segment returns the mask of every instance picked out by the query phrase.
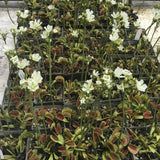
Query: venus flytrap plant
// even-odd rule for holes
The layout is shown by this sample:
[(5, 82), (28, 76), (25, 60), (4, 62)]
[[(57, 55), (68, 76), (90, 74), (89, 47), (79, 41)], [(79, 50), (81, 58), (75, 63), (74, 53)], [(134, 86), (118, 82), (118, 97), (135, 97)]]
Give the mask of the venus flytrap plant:
[[(86, 0), (76, 1), (72, 2), (68, 0), (57, 1), (57, 0), (52, 1), (48, 0), (41, 4), (37, 1), (32, 2), (25, 0), (26, 7), (30, 11), (25, 10), (18, 13), (19, 20), (24, 21), (24, 24), (28, 23), (28, 27), (20, 25), (11, 31), (14, 37), (18, 35), (23, 44), (18, 47), (18, 50), (6, 49), (9, 59), (15, 68), (15, 73), (18, 72), (17, 76), (20, 80), (18, 84), (25, 93), (25, 102), (30, 102), (32, 118), (33, 127), (35, 127), (36, 135), (34, 138), (36, 146), (33, 146), (27, 155), (28, 159), (80, 159), (97, 159), (101, 158), (104, 160), (114, 158), (120, 159), (128, 158), (124, 152), (130, 151), (133, 155), (138, 153), (137, 147), (132, 144), (132, 139), (124, 134), (125, 128), (137, 124), (137, 120), (141, 121), (141, 117), (146, 121), (141, 124), (148, 124), (153, 120), (147, 118), (151, 117), (151, 113), (147, 110), (149, 99), (146, 94), (151, 91), (147, 82), (143, 77), (134, 76), (137, 65), (136, 60), (126, 57), (127, 54), (138, 55), (145, 52), (148, 56), (150, 51), (145, 48), (148, 43), (143, 34), (139, 41), (138, 45), (128, 46), (124, 44), (126, 40), (134, 39), (137, 28), (135, 24), (131, 30), (132, 33), (128, 35), (130, 31), (130, 26), (134, 24), (134, 17), (129, 13), (133, 13), (130, 8), (122, 3), (112, 0), (84, 1)], [(61, 111), (56, 108), (46, 109), (43, 104), (46, 99), (53, 102), (51, 105), (57, 107), (54, 103), (57, 100), (63, 103), (71, 106), (76, 103), (78, 112), (76, 112), (71, 109), (65, 108)], [(38, 98), (41, 105), (41, 109), (35, 111), (33, 99)], [(144, 69), (148, 62), (144, 61), (141, 68)], [(29, 9), (37, 9), (43, 8), (43, 11), (33, 11)], [(119, 55), (124, 54), (125, 60)], [(76, 76), (82, 72), (81, 77)], [(19, 92), (15, 88), (14, 93)], [(26, 53), (26, 57), (22, 56)], [(150, 70), (152, 74), (153, 68)], [(155, 110), (155, 117), (157, 112)]]

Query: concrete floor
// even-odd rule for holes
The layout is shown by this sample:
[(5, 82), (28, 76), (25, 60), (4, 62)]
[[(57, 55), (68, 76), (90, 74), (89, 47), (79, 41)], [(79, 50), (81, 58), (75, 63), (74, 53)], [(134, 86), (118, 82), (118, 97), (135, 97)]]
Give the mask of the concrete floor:
[[(4, 93), (5, 88), (7, 85), (7, 81), (9, 72), (8, 61), (7, 57), (4, 55), (3, 48), (5, 44), (4, 41), (3, 42), (1, 35), (0, 38), (0, 104), (2, 104), (2, 101)], [(13, 43), (13, 39), (11, 33), (9, 32), (10, 30), (14, 25), (11, 21), (7, 13), (7, 10), (2, 8), (0, 8), (0, 32), (2, 31), (6, 31), (10, 33), (7, 36), (7, 45), (12, 47), (14, 46)], [(16, 15), (17, 9), (11, 9), (10, 12), (11, 17), (16, 23)]]
[[(9, 74), (8, 68), (8, 64), (7, 57), (4, 55), (3, 50), (3, 46), (5, 45), (1, 37), (0, 38), (0, 104), (2, 104), (2, 101), (4, 93), (5, 87), (7, 86), (8, 72)], [(139, 6), (135, 6), (134, 9), (137, 14), (139, 17), (140, 27), (145, 28), (145, 29), (150, 25), (152, 21), (151, 21), (153, 16), (152, 11), (152, 7), (148, 6), (150, 7), (140, 8)], [(9, 31), (13, 24), (9, 18), (8, 14), (7, 13), (6, 9), (2, 8), (0, 8), (0, 30), (5, 30)], [(10, 11), (11, 18), (16, 22), (16, 13), (17, 9), (11, 8)], [(9, 33), (7, 36), (7, 43), (9, 46), (13, 46), (13, 42), (12, 35)], [(155, 35), (155, 36), (152, 43), (160, 36), (160, 32), (157, 32)], [(152, 34), (149, 34), (149, 38), (151, 35)], [(151, 32), (153, 32), (153, 27)], [(160, 46), (160, 43), (159, 44)]]

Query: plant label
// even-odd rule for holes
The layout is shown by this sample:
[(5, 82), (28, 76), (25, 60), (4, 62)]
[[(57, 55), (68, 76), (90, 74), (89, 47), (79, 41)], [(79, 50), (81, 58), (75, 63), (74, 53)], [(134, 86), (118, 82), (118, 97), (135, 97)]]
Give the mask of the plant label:
[(142, 29), (139, 29), (136, 34), (134, 40), (138, 40), (137, 41), (140, 39), (142, 33)]
[(1, 149), (0, 152), (0, 159), (4, 159), (3, 153)]
[(25, 78), (25, 73), (21, 70), (18, 71), (18, 76), (19, 76), (21, 80)]
[(122, 3), (126, 4), (127, 2), (127, 0), (122, 0)]

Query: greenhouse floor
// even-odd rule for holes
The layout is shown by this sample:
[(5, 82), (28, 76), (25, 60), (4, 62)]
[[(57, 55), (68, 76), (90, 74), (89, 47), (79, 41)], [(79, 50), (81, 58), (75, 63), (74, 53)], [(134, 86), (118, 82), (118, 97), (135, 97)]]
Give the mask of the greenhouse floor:
[[(3, 97), (5, 89), (7, 85), (7, 81), (9, 72), (8, 67), (9, 66), (8, 63), (7, 57), (4, 55), (3, 50), (4, 45), (5, 45), (2, 39), (2, 37), (0, 37), (0, 104), (2, 104)], [(135, 6), (134, 9), (138, 14), (140, 25), (141, 28), (147, 28), (151, 23), (152, 18), (153, 16), (152, 11), (152, 7), (139, 8), (139, 6)], [(10, 29), (11, 27), (12, 29), (13, 24), (9, 18), (8, 14), (6, 9), (2, 8), (0, 8), (0, 31), (5, 30), (9, 31)], [(9, 9), (11, 18), (12, 18), (15, 23), (16, 19), (16, 13), (17, 9), (11, 8), (13, 9)], [(10, 32), (7, 36), (7, 45), (9, 46), (13, 46), (12, 34), (11, 36)], [(156, 39), (156, 38), (160, 35), (156, 33), (153, 39), (152, 45)], [(149, 38), (151, 35), (152, 34), (149, 34)], [(152, 33), (153, 29), (153, 27), (151, 31)], [(160, 46), (160, 43), (159, 44)]]

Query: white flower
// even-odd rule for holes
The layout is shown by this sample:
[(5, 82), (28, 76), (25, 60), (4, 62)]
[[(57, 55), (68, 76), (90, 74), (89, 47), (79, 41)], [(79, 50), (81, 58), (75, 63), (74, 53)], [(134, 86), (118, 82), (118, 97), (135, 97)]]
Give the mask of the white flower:
[(103, 78), (105, 84), (108, 88), (112, 88), (111, 87), (112, 80), (110, 75), (103, 75), (102, 80)]
[(109, 38), (111, 41), (115, 41), (118, 40), (119, 36), (117, 32), (112, 33), (109, 37)]
[(38, 84), (41, 83), (43, 78), (42, 77), (40, 71), (34, 71), (31, 76), (31, 77), (34, 81), (35, 82)]
[(22, 60), (17, 62), (17, 66), (19, 69), (23, 69), (27, 66), (29, 66), (29, 61), (26, 59), (22, 59)]
[(81, 105), (82, 104), (85, 104), (86, 100), (83, 96), (80, 100)]
[(114, 19), (118, 18), (120, 15), (120, 13), (118, 12), (115, 13), (114, 11), (111, 15)]
[(13, 64), (17, 64), (19, 60), (17, 55), (13, 57), (9, 60), (11, 60)]
[(71, 34), (72, 36), (77, 38), (79, 34), (77, 30), (73, 30)]
[(53, 29), (53, 26), (49, 25), (46, 26), (48, 27), (43, 27), (45, 28), (45, 32), (46, 30), (49, 34)]
[(29, 15), (29, 10), (25, 10), (24, 12), (20, 12), (20, 17), (24, 19), (28, 17)]
[(48, 8), (50, 10), (54, 9), (55, 8), (54, 5), (49, 5)]
[(79, 15), (78, 18), (81, 19), (82, 17), (82, 15)]
[(124, 70), (121, 68), (117, 67), (114, 72), (115, 77), (120, 78), (124, 78), (126, 76), (123, 76), (123, 74)]
[(27, 87), (30, 91), (35, 92), (38, 88), (39, 90), (39, 85), (38, 84), (34, 79), (30, 78), (28, 78), (27, 83), (28, 81), (28, 86)]
[(113, 26), (112, 31), (112, 33), (119, 33), (119, 29), (118, 28), (114, 28)]
[(55, 27), (53, 30), (53, 33), (58, 33), (58, 31)]
[(117, 83), (117, 89), (118, 89), (124, 92), (124, 84), (123, 83), (119, 85)]
[(41, 58), (41, 56), (37, 53), (36, 54), (32, 54), (28, 57), (32, 60), (38, 62)]
[(97, 80), (96, 83), (97, 85), (101, 85), (103, 83), (99, 80)]
[(84, 83), (82, 87), (82, 91), (87, 92), (85, 93), (89, 93), (93, 90), (94, 90), (93, 84), (92, 83), (92, 79), (91, 79), (89, 80), (88, 80)]
[(120, 50), (118, 51), (123, 51), (124, 48), (123, 45), (119, 45), (117, 48)]
[(86, 58), (86, 61), (88, 65), (94, 58), (93, 56), (92, 56), (88, 55)]
[(128, 70), (126, 69), (123, 70), (123, 75), (125, 76), (129, 76), (133, 74)]
[(125, 28), (129, 28), (129, 24), (131, 24), (127, 21), (129, 20), (126, 20), (124, 21), (125, 25), (124, 23)]
[(5, 52), (9, 52), (14, 50), (14, 48), (10, 46), (6, 45), (3, 47), (3, 51)]
[(18, 32), (22, 34), (22, 33), (27, 31), (27, 27), (20, 26)]
[(28, 85), (28, 81), (24, 79), (21, 79), (20, 82), (20, 86), (21, 84), (22, 88), (26, 89)]
[(135, 27), (139, 27), (140, 25), (141, 24), (137, 21), (135, 21), (134, 24)]
[(31, 21), (29, 22), (31, 30), (32, 29), (38, 30), (39, 28), (40, 26), (41, 28), (42, 21), (41, 23), (39, 19), (37, 20)]
[(43, 34), (42, 32), (41, 36), (43, 39), (47, 39), (49, 37), (49, 33), (47, 31), (43, 31)]
[(88, 22), (92, 22), (95, 21), (95, 15), (93, 15), (93, 11), (89, 9), (86, 9), (86, 19)]
[(93, 70), (92, 76), (98, 77), (99, 76), (99, 72), (95, 70)]
[(121, 10), (120, 14), (122, 17), (124, 21), (129, 19), (128, 14), (126, 12), (122, 11)]
[(145, 82), (142, 80), (138, 81), (137, 79), (136, 81), (136, 85), (138, 90), (144, 92), (145, 92), (145, 91), (147, 87), (147, 85), (143, 83)]
[(10, 30), (12, 34), (18, 33), (20, 31), (16, 28), (18, 28), (18, 25), (17, 24), (13, 26)]
[(106, 2), (110, 2), (113, 6), (114, 4), (115, 6), (116, 2), (115, 0), (106, 0)]
[(112, 5), (115, 5), (116, 3), (116, 1), (115, 0), (111, 0)]
[(110, 70), (109, 68), (104, 68), (104, 74), (108, 74)]

